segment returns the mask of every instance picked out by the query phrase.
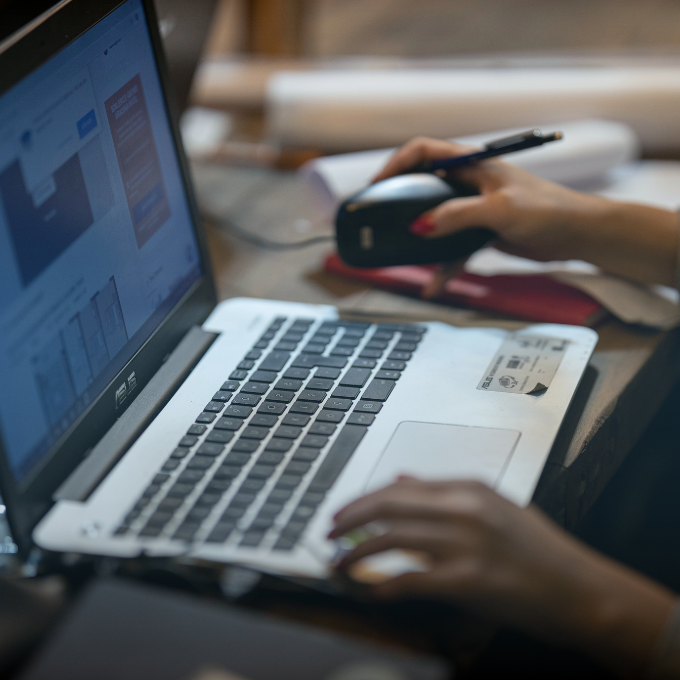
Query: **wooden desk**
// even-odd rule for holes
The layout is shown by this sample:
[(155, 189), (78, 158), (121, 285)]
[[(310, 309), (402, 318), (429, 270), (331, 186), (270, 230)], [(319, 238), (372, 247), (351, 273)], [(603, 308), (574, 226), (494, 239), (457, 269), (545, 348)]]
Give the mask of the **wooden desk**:
[[(630, 327), (613, 320), (596, 328), (601, 337), (590, 367), (549, 458), (534, 495), (534, 501), (563, 526), (572, 529), (592, 505), (643, 432), (680, 374), (680, 329), (663, 333)], [(379, 310), (400, 317), (446, 321), (454, 325), (495, 325), (510, 329), (524, 327), (525, 323), (465, 310), (454, 309), (366, 289), (363, 284), (354, 283), (321, 271), (322, 258), (333, 248), (330, 243), (292, 251), (263, 250), (209, 224), (208, 233), (219, 297), (245, 296), (337, 305), (345, 310)], [(242, 227), (256, 234), (284, 241), (292, 241), (333, 231), (315, 207), (310, 191), (291, 173), (204, 165), (193, 167), (201, 204), (212, 213), (227, 214)], [(313, 225), (308, 232), (300, 233), (307, 220)]]

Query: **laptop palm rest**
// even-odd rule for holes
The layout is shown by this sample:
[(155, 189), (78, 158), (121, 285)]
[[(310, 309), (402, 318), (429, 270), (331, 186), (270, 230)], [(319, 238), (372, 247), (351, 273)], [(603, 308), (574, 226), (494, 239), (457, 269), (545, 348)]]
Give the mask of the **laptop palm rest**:
[(469, 479), (483, 482), (492, 487), (499, 482), (521, 435), (519, 431), (491, 428), (407, 421), (403, 421), (397, 427), (367, 484), (367, 489), (372, 490), (391, 484), (399, 475), (408, 475), (427, 480)]

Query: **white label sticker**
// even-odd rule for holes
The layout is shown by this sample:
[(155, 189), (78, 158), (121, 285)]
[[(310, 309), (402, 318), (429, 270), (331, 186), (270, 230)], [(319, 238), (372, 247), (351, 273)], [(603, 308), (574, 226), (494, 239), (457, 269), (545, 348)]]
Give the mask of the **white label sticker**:
[(543, 393), (549, 386), (561, 362), (568, 344), (567, 340), (548, 337), (517, 334), (508, 335), (491, 362), (477, 388), (479, 390), (539, 395)]

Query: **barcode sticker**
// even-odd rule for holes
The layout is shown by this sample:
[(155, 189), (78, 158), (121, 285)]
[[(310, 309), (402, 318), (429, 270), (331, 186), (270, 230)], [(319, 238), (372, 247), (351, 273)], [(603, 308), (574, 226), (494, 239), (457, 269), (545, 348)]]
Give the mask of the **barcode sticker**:
[(568, 344), (567, 340), (549, 337), (518, 334), (509, 334), (494, 357), (477, 387), (478, 390), (538, 395), (543, 393), (549, 386), (560, 365)]

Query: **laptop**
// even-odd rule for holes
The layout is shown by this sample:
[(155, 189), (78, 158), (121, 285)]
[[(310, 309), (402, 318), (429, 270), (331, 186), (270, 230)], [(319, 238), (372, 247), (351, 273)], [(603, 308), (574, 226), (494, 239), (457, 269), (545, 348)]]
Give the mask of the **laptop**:
[(281, 574), (324, 579), (338, 547), (325, 539), (335, 512), (349, 501), (406, 473), (426, 479), (478, 479), (519, 504), (528, 503), (598, 337), (588, 328), (541, 324), (513, 334), (497, 328), (455, 328), (440, 323), (374, 324), (342, 320), (334, 307), (254, 299), (231, 299), (217, 304), (206, 245), (178, 133), (153, 6), (148, 0), (64, 0), (0, 46), (0, 488), (14, 537), (24, 553), (34, 544), (45, 550), (115, 556), (175, 556), (246, 565)]

